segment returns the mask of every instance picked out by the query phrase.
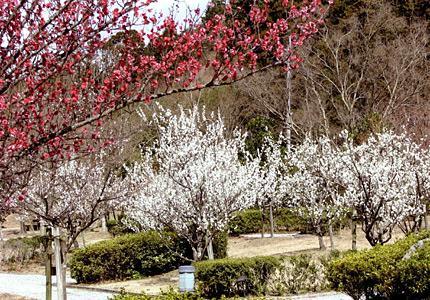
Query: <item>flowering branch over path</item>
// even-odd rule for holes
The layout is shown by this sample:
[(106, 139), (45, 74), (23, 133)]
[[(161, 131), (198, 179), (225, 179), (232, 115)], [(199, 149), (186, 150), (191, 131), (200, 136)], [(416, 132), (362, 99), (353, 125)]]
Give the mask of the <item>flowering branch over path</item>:
[[(267, 18), (271, 2), (267, 0), (257, 1), (248, 19), (236, 19), (229, 3), (224, 12), (199, 23), (189, 20), (179, 23), (170, 18), (155, 15), (149, 6), (157, 2), (153, 0), (132, 1), (84, 0), (5, 0), (0, 3), (0, 120), (0, 188), (3, 195), (11, 194), (20, 180), (20, 176), (33, 166), (46, 160), (68, 158), (78, 152), (91, 152), (109, 141), (102, 141), (99, 136), (99, 129), (103, 119), (123, 108), (137, 102), (154, 100), (171, 94), (228, 84), (273, 66), (286, 65), (287, 61), (299, 62), (293, 48), (287, 51), (286, 42), (291, 34), (294, 47), (300, 47), (304, 41), (315, 33), (325, 13), (325, 8), (320, 0), (302, 1), (300, 8), (284, 1), (286, 16), (272, 21)], [(116, 45), (114, 57), (107, 45), (110, 36), (118, 30), (125, 33), (120, 45)], [(261, 63), (260, 57), (271, 57)]]

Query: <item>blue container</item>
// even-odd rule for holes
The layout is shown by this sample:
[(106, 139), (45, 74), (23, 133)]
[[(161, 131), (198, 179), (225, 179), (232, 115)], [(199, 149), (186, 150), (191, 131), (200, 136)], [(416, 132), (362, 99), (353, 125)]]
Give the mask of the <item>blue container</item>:
[(179, 269), (179, 288), (180, 292), (192, 292), (194, 291), (195, 279), (194, 275), (195, 271), (195, 267), (190, 265), (186, 265), (188, 266), (180, 266)]

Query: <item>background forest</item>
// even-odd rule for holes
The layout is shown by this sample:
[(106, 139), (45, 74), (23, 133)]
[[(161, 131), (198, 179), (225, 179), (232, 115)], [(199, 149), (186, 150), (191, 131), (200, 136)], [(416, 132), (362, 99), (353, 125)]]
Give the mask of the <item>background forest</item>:
[[(429, 127), (429, 105), (428, 98), (430, 86), (429, 41), (429, 30), (430, 2), (422, 0), (406, 1), (383, 0), (352, 1), (335, 1), (330, 10), (324, 28), (300, 50), (302, 63), (292, 71), (290, 84), (286, 71), (273, 69), (253, 76), (231, 86), (207, 90), (197, 94), (168, 97), (161, 102), (165, 105), (175, 107), (178, 102), (184, 105), (198, 102), (209, 110), (219, 110), (230, 128), (238, 127), (252, 132), (252, 138), (248, 142), (250, 147), (256, 147), (269, 132), (276, 133), (287, 131), (290, 115), (293, 141), (301, 141), (306, 134), (317, 136), (321, 134), (333, 135), (346, 128), (358, 141), (363, 140), (371, 133), (378, 133), (383, 128), (399, 131), (406, 130), (418, 139), (426, 137)], [(207, 10), (207, 15), (223, 7), (215, 7)], [(281, 14), (274, 5), (271, 15)], [(288, 103), (290, 98), (290, 112)]]

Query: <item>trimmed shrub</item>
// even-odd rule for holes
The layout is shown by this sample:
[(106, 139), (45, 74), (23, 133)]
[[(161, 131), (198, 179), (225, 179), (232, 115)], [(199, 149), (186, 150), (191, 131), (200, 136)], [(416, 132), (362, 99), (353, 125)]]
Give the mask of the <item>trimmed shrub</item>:
[(108, 220), (106, 224), (107, 226), (108, 232), (115, 236), (123, 235), (127, 234), (136, 233), (136, 231), (141, 231), (141, 226), (135, 221), (130, 219), (125, 215), (122, 214), (118, 216), (118, 220), (112, 219)]
[(111, 233), (113, 237), (118, 236), (133, 233), (134, 233), (134, 231), (128, 227), (121, 223), (121, 221), (118, 221), (114, 219), (113, 219), (106, 221), (107, 228), (109, 233)]
[[(132, 278), (159, 274), (168, 272), (178, 267), (182, 264), (189, 264), (190, 260), (186, 260), (192, 257), (192, 251), (190, 246), (186, 240), (180, 238), (173, 233), (149, 231), (133, 234), (122, 235), (110, 240), (104, 241), (73, 251), (69, 262), (72, 278), (76, 279), (78, 283), (91, 283), (106, 280), (112, 280)], [(226, 233), (221, 232), (215, 235), (213, 243), (214, 253), (215, 258), (224, 258), (227, 254), (227, 247), (228, 237)]]
[(294, 294), (314, 292), (319, 292), (328, 289), (328, 282), (325, 273), (325, 269), (324, 262), (318, 259), (313, 259), (310, 255), (302, 254), (302, 255), (287, 257), (283, 258), (281, 268), (278, 268), (270, 277), (268, 284), (270, 295), (277, 295)]
[(258, 209), (248, 209), (236, 213), (230, 221), (229, 224), (229, 232), (233, 235), (237, 235), (251, 233), (261, 232), (262, 223), (261, 216), (261, 211)]
[(124, 235), (110, 240), (99, 242), (90, 246), (73, 251), (69, 263), (72, 278), (76, 279), (80, 283), (89, 283), (107, 280), (113, 280), (160, 274), (173, 270), (185, 262), (183, 257), (189, 257), (190, 250), (186, 248), (181, 240), (174, 233), (159, 233), (151, 231), (134, 234)]
[(430, 232), (427, 231), (411, 235), (395, 243), (382, 246), (375, 246), (374, 248), (357, 252), (350, 252), (339, 258), (334, 260), (328, 264), (327, 276), (333, 288), (345, 292), (355, 299), (360, 299), (363, 295), (367, 299), (424, 299), (430, 297), (430, 242), (426, 242), (424, 247), (420, 248), (408, 259), (402, 259), (410, 248), (420, 240), (430, 237)]
[(273, 272), (281, 266), (281, 260), (275, 257), (252, 257), (254, 258), (226, 259), (200, 262), (195, 263), (196, 269), (196, 278), (203, 297), (212, 298), (219, 298), (222, 296), (234, 296), (259, 295), (267, 293), (267, 282)]
[(228, 233), (226, 232), (219, 232), (215, 234), (213, 241), (213, 245), (214, 257), (215, 259), (219, 259), (226, 258), (227, 256), (228, 237)]
[[(284, 208), (279, 208), (274, 210), (274, 215), (275, 231), (282, 231), (293, 232), (297, 231), (306, 234), (315, 234), (315, 229), (310, 224), (305, 217), (300, 216), (290, 209)], [(262, 226), (262, 212), (258, 209), (248, 209), (236, 213), (230, 221), (229, 224), (229, 233), (234, 236), (236, 235), (261, 232)], [(334, 223), (333, 226), (334, 230), (339, 230), (349, 225), (349, 218), (344, 218)], [(269, 216), (269, 212), (265, 211), (264, 221), (265, 230), (269, 232), (270, 225)], [(323, 226), (323, 234), (328, 234), (328, 225)]]
[(180, 293), (176, 290), (170, 289), (169, 291), (163, 292), (159, 295), (155, 296), (149, 296), (144, 294), (140, 295), (138, 295), (128, 294), (122, 291), (119, 295), (115, 295), (112, 299), (111, 297), (110, 300), (201, 300), (205, 299), (203, 298), (197, 293)]
[(44, 249), (45, 238), (42, 236), (35, 236), (33, 237), (24, 237), (12, 239), (7, 240), (0, 243), (0, 262), (7, 264), (12, 264), (16, 263), (21, 265), (26, 263), (30, 261), (42, 261), (43, 257)]

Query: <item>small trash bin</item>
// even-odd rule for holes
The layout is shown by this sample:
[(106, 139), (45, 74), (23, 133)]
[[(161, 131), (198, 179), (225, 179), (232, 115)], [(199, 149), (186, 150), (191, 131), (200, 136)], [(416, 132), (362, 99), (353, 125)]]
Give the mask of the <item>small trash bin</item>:
[(180, 266), (179, 269), (179, 291), (182, 292), (193, 292), (194, 290), (195, 279), (194, 276), (195, 271), (195, 267), (190, 265), (186, 265), (188, 266)]

